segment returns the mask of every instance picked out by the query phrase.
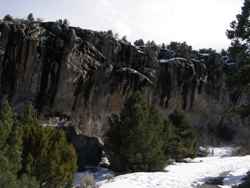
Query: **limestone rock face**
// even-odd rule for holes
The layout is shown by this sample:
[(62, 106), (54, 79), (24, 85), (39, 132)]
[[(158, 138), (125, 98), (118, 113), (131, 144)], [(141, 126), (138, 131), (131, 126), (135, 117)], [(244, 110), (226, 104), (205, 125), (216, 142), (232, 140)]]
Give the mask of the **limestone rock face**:
[(172, 53), (163, 52), (156, 46), (134, 46), (123, 40), (117, 40), (108, 32), (97, 32), (69, 26), (53, 22), (25, 22), (21, 23), (9, 22), (0, 22), (0, 98), (7, 96), (18, 112), (26, 102), (32, 102), (43, 120), (55, 117), (67, 119), (68, 123), (78, 128), (84, 135), (102, 137), (108, 127), (107, 118), (110, 114), (119, 112), (123, 105), (125, 99), (133, 90), (140, 90), (144, 91), (150, 102), (158, 106), (165, 115), (177, 108), (189, 111), (198, 125), (203, 118), (194, 113), (203, 110), (205, 114), (210, 110), (214, 100), (217, 100), (217, 109), (212, 106), (213, 110), (223, 111), (223, 105), (227, 103), (226, 98), (222, 99), (224, 88), (223, 67), (221, 62), (216, 56), (213, 60), (197, 56), (197, 59), (189, 59), (174, 57)]

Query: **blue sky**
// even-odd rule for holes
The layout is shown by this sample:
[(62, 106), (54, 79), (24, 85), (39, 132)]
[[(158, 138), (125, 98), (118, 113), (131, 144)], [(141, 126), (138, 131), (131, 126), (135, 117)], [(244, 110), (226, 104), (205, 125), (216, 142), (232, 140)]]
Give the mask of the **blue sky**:
[(32, 12), (35, 17), (43, 18), (45, 20), (56, 20), (60, 18), (67, 18), (72, 25), (95, 30), (107, 30), (111, 29), (115, 32), (119, 33), (121, 36), (126, 35), (129, 40), (133, 41), (139, 38), (146, 40), (154, 40), (158, 43), (174, 41), (185, 41), (190, 44), (196, 49), (204, 47), (211, 47), (219, 50), (223, 48), (227, 48), (230, 42), (225, 36), (225, 32), (229, 27), (230, 22), (235, 19), (235, 15), (240, 12), (243, 0), (0, 0), (0, 15), (1, 17), (7, 14), (11, 14), (15, 17), (25, 17), (28, 13)]

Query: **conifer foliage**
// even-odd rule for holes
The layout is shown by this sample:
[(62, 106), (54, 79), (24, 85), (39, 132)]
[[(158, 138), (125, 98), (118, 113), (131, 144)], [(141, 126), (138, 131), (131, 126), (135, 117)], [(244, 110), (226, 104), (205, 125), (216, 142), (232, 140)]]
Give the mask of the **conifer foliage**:
[[(231, 29), (228, 30), (227, 33), (228, 38), (232, 40), (231, 47), (229, 48), (230, 56), (235, 56), (234, 60), (239, 66), (239, 71), (234, 72), (231, 77), (230, 80), (232, 84), (231, 84), (236, 90), (235, 92), (238, 100), (240, 95), (244, 94), (248, 96), (250, 93), (250, 55), (249, 51), (250, 39), (250, 1), (248, 0), (244, 0), (244, 3), (242, 8), (241, 13), (236, 16), (236, 20), (231, 23)], [(248, 103), (243, 105), (238, 109), (235, 111), (239, 112), (242, 117), (246, 117), (249, 116), (250, 106), (249, 101)]]
[(0, 116), (0, 188), (17, 188), (21, 187), (26, 188), (37, 188), (38, 184), (34, 178), (30, 177), (26, 174), (18, 174), (21, 168), (22, 142), (22, 137), (21, 139), (22, 131), (17, 125), (15, 121), (15, 117), (11, 107), (8, 102), (9, 101), (4, 101), (1, 107)]
[(164, 120), (157, 110), (152, 106), (146, 103), (143, 97), (139, 92), (131, 95), (126, 102), (123, 109), (119, 115), (112, 115), (110, 119), (110, 130), (107, 135), (107, 142), (112, 166), (115, 171), (133, 171), (149, 171), (162, 170), (167, 163), (169, 158), (179, 159), (188, 156), (192, 157), (195, 156), (196, 144), (196, 137), (190, 125), (185, 121), (183, 116), (178, 114), (170, 118), (172, 122), (172, 124), (168, 121)]
[(195, 157), (197, 149), (197, 135), (195, 131), (188, 122), (184, 114), (180, 112), (176, 111), (174, 111), (169, 117), (170, 121), (172, 125), (172, 133), (169, 142), (170, 144), (167, 151), (170, 156), (178, 160), (188, 157)]
[(166, 161), (166, 157), (164, 153), (164, 122), (163, 120), (154, 108), (150, 106), (144, 101), (143, 96), (139, 93), (135, 93), (127, 100), (123, 109), (119, 115), (113, 115), (110, 119), (110, 124), (111, 128), (108, 134), (108, 141), (111, 152), (110, 155), (111, 155), (112, 167), (117, 171), (151, 171), (158, 170), (163, 168)]
[(67, 142), (65, 134), (62, 130), (40, 126), (31, 105), (27, 106), (22, 116), (17, 120), (8, 102), (5, 102), (1, 108), (0, 117), (0, 145), (1, 149), (0, 156), (0, 188), (15, 188), (19, 187), (28, 188), (56, 188), (67, 187), (71, 185), (74, 173), (76, 169), (76, 156), (74, 148)]

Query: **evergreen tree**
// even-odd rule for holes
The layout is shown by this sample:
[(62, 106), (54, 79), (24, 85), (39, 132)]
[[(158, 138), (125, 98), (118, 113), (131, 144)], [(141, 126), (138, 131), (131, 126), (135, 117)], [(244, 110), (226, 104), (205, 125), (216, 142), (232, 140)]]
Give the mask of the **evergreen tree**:
[(14, 114), (7, 100), (5, 102), (4, 100), (2, 107), (1, 106), (0, 119), (0, 147), (1, 151), (3, 151), (7, 144), (7, 141), (10, 135), (12, 128), (14, 124)]
[(245, 0), (242, 9), (241, 14), (236, 15), (236, 20), (232, 22), (230, 26), (232, 28), (227, 31), (227, 34), (228, 38), (232, 40), (232, 46), (229, 48), (230, 54), (234, 61), (239, 64), (242, 65), (249, 63), (250, 57), (248, 51), (248, 47), (250, 43), (250, 2), (249, 0)]
[(65, 187), (71, 184), (73, 178), (73, 174), (76, 169), (76, 156), (75, 151), (72, 145), (67, 142), (65, 134), (62, 130), (55, 130), (54, 128), (44, 127), (39, 125), (31, 106), (29, 105), (25, 110), (22, 118), (21, 119), (21, 125), (23, 128), (23, 144), (22, 163), (22, 167), (21, 174), (27, 174), (32, 177), (36, 177), (36, 178), (40, 185), (40, 187), (51, 187), (55, 188), (60, 187)]
[(26, 188), (38, 188), (37, 182), (32, 178), (28, 176), (19, 176), (19, 171), (21, 168), (21, 164), (22, 142), (22, 138), (20, 129), (16, 126), (14, 114), (11, 107), (8, 102), (9, 101), (4, 101), (1, 108), (0, 117), (0, 139), (1, 143), (0, 160), (0, 188), (20, 188), (18, 187)]
[(8, 102), (6, 100), (1, 107), (0, 116), (0, 188), (35, 188), (42, 187), (49, 188), (66, 187), (71, 185), (74, 173), (76, 169), (76, 154), (73, 146), (68, 143), (65, 134), (62, 130), (40, 126), (31, 105), (28, 105), (25, 109), (20, 121), (16, 122), (14, 114)]
[(14, 174), (10, 171), (9, 166), (10, 163), (9, 163), (8, 159), (4, 156), (2, 152), (0, 154), (0, 187), (3, 188), (17, 188), (17, 178), (16, 174)]
[(135, 41), (134, 44), (136, 46), (143, 47), (144, 46), (144, 42), (143, 39), (139, 39)]
[(15, 174), (19, 171), (20, 167), (21, 157), (22, 147), (22, 143), (20, 134), (21, 134), (20, 130), (15, 124), (14, 112), (13, 112), (11, 107), (8, 102), (9, 101), (4, 101), (2, 107), (0, 114), (0, 144), (1, 150), (6, 158), (7, 158), (10, 164), (9, 165), (9, 170)]
[(240, 38), (243, 43), (246, 42), (250, 42), (250, 26), (249, 28), (250, 22), (250, 2), (249, 0), (245, 0), (242, 9), (241, 14), (239, 14), (236, 16), (236, 20), (232, 22), (230, 26), (231, 26), (231, 30), (228, 30), (227, 32), (228, 38), (239, 41)]
[(27, 17), (27, 20), (31, 22), (35, 21), (35, 19), (32, 13), (29, 13)]
[[(250, 93), (250, 57), (249, 53), (250, 37), (250, 0), (245, 0), (242, 9), (241, 14), (236, 15), (236, 20), (231, 23), (231, 29), (227, 31), (228, 38), (232, 40), (232, 44), (229, 49), (229, 53), (231, 57), (237, 64), (239, 68), (238, 72), (236, 71), (228, 76), (228, 84), (231, 88), (235, 88), (230, 97), (237, 102), (237, 98), (238, 100), (242, 94), (249, 95)], [(242, 117), (246, 117), (249, 116), (250, 104), (245, 104), (235, 111), (239, 112)]]
[(13, 17), (9, 14), (8, 14), (4, 16), (3, 20), (6, 21), (14, 21)]
[(110, 119), (110, 124), (111, 128), (108, 134), (108, 143), (110, 151), (111, 163), (114, 170), (119, 171), (152, 171), (162, 169), (167, 161), (167, 157), (164, 152), (165, 148), (165, 135), (164, 131), (165, 129), (163, 120), (159, 114), (153, 107), (148, 105), (144, 100), (142, 95), (139, 93), (135, 93), (127, 100), (123, 109), (119, 115), (113, 115)]
[(68, 26), (70, 25), (70, 23), (68, 19), (64, 19), (63, 21), (63, 25)]
[(192, 128), (186, 119), (183, 113), (176, 111), (169, 116), (170, 121), (173, 125), (172, 129), (173, 133), (171, 135), (170, 141), (170, 146), (168, 149), (168, 151), (172, 158), (178, 159), (182, 159), (188, 157), (193, 157), (196, 155), (197, 147), (197, 136), (194, 129)]
[(175, 52), (176, 57), (181, 57), (185, 58), (190, 59), (192, 55), (192, 46), (190, 46), (185, 42), (181, 43), (177, 42), (171, 42), (167, 47), (167, 49), (171, 50)]
[(5, 154), (8, 159), (10, 163), (9, 167), (13, 173), (17, 174), (21, 168), (21, 164), (22, 146), (22, 133), (20, 128), (19, 128), (15, 125), (11, 132), (9, 137), (7, 141), (8, 144), (6, 148), (6, 154)]
[(63, 21), (64, 20), (60, 19), (55, 22), (61, 25), (63, 25)]

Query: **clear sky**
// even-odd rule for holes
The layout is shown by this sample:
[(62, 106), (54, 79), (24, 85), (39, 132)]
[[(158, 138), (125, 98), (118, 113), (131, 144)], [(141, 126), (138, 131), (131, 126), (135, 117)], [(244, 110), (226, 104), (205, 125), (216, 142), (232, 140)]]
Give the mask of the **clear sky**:
[(228, 29), (230, 22), (235, 19), (235, 15), (239, 13), (243, 4), (243, 0), (0, 0), (0, 16), (2, 17), (8, 13), (15, 17), (25, 17), (28, 13), (32, 12), (35, 17), (43, 18), (45, 20), (55, 20), (61, 18), (67, 18), (72, 25), (95, 30), (107, 30), (111, 29), (115, 32), (120, 34), (120, 36), (126, 35), (129, 41), (133, 41), (142, 37), (145, 41), (150, 40), (154, 40), (158, 43), (174, 41), (185, 41), (196, 49), (205, 47), (206, 48), (210, 47), (219, 50), (222, 48), (227, 48), (230, 42), (225, 35), (226, 29)]

